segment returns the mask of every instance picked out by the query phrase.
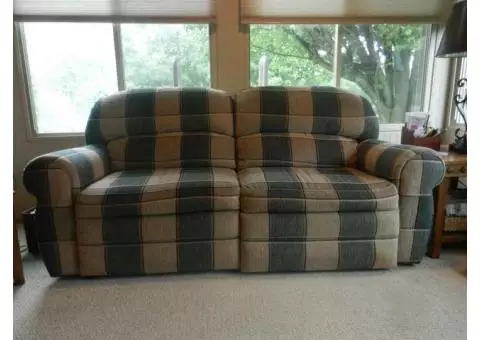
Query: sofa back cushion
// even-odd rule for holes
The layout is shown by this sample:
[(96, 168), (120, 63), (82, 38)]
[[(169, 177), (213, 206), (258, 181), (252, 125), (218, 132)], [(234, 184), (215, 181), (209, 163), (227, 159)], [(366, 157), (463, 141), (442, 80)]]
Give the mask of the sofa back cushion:
[(161, 88), (157, 89), (139, 89), (120, 92), (99, 100), (93, 107), (86, 129), (86, 144), (100, 144), (108, 149), (112, 170), (169, 168), (170, 167), (204, 167), (215, 166), (235, 169), (235, 146), (233, 126), (233, 106), (231, 97), (223, 91), (197, 88)]
[(260, 87), (242, 91), (236, 97), (236, 129), (237, 163), (239, 169), (261, 166), (341, 167), (355, 163), (356, 148), (359, 141), (378, 137), (379, 124), (378, 119), (369, 102), (362, 97), (333, 87)]

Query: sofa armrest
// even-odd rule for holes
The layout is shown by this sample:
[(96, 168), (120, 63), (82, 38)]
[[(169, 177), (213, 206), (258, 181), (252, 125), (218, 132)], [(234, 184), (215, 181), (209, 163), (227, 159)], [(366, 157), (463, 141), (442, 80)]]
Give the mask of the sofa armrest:
[(23, 174), (23, 182), (26, 189), (37, 198), (37, 205), (58, 206), (70, 206), (76, 193), (92, 183), (100, 179), (109, 173), (109, 168), (108, 155), (105, 149), (92, 145), (82, 147), (67, 149), (46, 154), (40, 156), (35, 158), (28, 163)]
[(433, 201), (433, 189), (442, 181), (445, 174), (445, 165), (442, 159), (432, 150), (416, 146), (392, 144), (376, 140), (367, 140), (359, 144), (357, 152), (357, 169), (388, 180), (395, 184), (399, 193), (399, 207), (400, 227), (398, 243), (398, 263), (420, 263), (426, 252), (432, 227), (434, 210)]
[(74, 210), (75, 198), (78, 193), (87, 186), (103, 177), (109, 173), (109, 164), (107, 151), (97, 146), (90, 145), (88, 146), (63, 150), (46, 154), (33, 159), (26, 167), (23, 174), (23, 182), (28, 192), (35, 196), (37, 201), (36, 208), (36, 220), (38, 241), (43, 260), (50, 275), (54, 277), (75, 275), (79, 275), (79, 265), (78, 261), (76, 227)]
[(358, 147), (356, 166), (360, 170), (388, 180), (396, 184), (398, 190), (400, 195), (432, 195), (432, 190), (441, 183), (445, 174), (445, 165), (442, 159), (432, 150), (427, 148), (415, 146), (398, 144), (393, 144), (377, 140), (369, 140), (361, 142)]

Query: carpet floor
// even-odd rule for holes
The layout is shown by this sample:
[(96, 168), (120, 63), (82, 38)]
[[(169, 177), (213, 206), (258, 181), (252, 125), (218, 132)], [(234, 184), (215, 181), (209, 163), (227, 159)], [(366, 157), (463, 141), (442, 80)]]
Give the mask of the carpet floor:
[(49, 277), (41, 261), (27, 254), (24, 259), (26, 282), (23, 286), (14, 287), (13, 297), (14, 309), (14, 339), (260, 339), (466, 339), (467, 286), (465, 250), (444, 252), (439, 260), (427, 258), (419, 265), (401, 267), (388, 271), (303, 273), (293, 274), (256, 274), (220, 273), (154, 276), (129, 278), (79, 279), (56, 279)]

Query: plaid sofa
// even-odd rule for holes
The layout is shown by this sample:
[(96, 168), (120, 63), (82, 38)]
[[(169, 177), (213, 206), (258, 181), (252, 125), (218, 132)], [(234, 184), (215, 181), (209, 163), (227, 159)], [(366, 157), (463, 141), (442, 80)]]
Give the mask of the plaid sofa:
[(36, 197), (40, 247), (46, 266), (51, 276), (79, 275), (83, 276), (134, 275), (175, 272), (187, 272), (238, 269), (239, 253), (239, 186), (235, 169), (235, 147), (233, 133), (233, 106), (231, 97), (221, 90), (179, 89), (137, 90), (122, 92), (100, 99), (94, 106), (86, 127), (86, 140), (87, 146), (43, 155), (31, 161), (24, 170), (24, 185)]
[(395, 145), (377, 141), (379, 126), (378, 120), (369, 102), (359, 96), (330, 87), (295, 88), (263, 87), (242, 91), (236, 97), (236, 135), (237, 163), (240, 187), (241, 271), (250, 272), (336, 270), (387, 268), (395, 267), (398, 263), (411, 263), (420, 262), (425, 253), (432, 221), (433, 208), (432, 189), (441, 182), (445, 171), (443, 161), (433, 152), (423, 148)]
[(253, 272), (391, 268), (400, 263), (419, 263), (425, 252), (431, 226), (433, 209), (432, 190), (442, 179), (445, 170), (442, 160), (428, 149), (384, 143), (377, 140), (379, 124), (371, 105), (361, 97), (330, 87), (295, 88), (265, 87), (241, 91), (234, 99), (222, 91), (209, 89), (169, 88), (124, 91), (101, 99), (94, 105), (86, 127), (86, 146), (50, 153), (33, 159), (24, 170), (24, 186), (37, 200), (37, 219), (39, 246), (46, 266), (51, 276), (100, 276), (231, 270)]

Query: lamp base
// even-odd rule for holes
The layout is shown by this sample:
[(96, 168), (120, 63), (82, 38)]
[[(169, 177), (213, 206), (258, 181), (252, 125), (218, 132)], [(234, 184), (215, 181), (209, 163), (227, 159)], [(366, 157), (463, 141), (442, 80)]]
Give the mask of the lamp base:
[(461, 137), (457, 137), (455, 141), (449, 145), (449, 150), (460, 154), (467, 154), (467, 136), (465, 133), (465, 135)]

